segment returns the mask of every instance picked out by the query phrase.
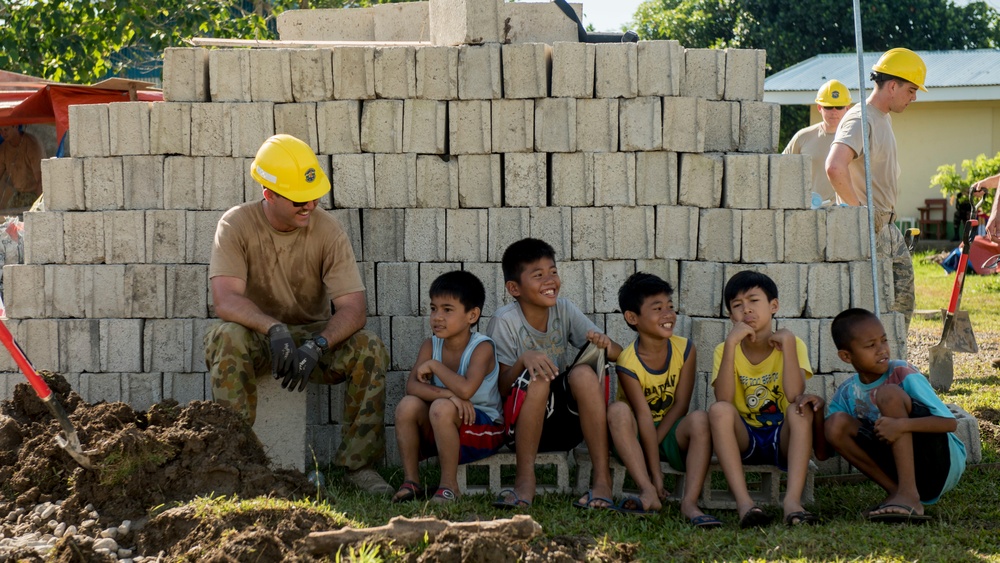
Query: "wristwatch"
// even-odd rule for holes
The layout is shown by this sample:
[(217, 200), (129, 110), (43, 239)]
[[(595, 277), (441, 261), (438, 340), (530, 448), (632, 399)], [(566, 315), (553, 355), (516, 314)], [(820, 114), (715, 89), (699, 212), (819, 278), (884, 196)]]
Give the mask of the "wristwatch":
[(322, 351), (326, 351), (329, 346), (327, 339), (321, 335), (317, 335), (312, 339), (320, 349)]

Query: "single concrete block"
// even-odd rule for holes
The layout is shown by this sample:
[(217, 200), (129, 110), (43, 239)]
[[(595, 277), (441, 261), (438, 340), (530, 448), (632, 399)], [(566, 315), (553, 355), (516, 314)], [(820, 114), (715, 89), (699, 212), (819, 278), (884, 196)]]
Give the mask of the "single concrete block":
[(459, 204), (459, 172), (458, 159), (453, 159), (431, 155), (417, 155), (416, 207), (458, 208)]
[(444, 209), (423, 209), (405, 209), (404, 236), (404, 260), (418, 262), (431, 262), (444, 261), (446, 252), (446, 213)]
[(362, 152), (383, 153), (399, 153), (403, 151), (403, 100), (367, 100), (362, 104), (361, 123), (361, 148)]
[(324, 154), (355, 153), (361, 152), (360, 136), (361, 108), (360, 102), (355, 100), (341, 101), (318, 102), (317, 107), (317, 117), (319, 152)]
[(362, 230), (360, 209), (337, 209), (326, 212), (338, 222), (349, 238), (357, 262), (363, 260), (363, 234)]
[(209, 53), (209, 68), (211, 100), (215, 102), (252, 102), (252, 92), (251, 49), (212, 49)]
[(211, 394), (206, 395), (206, 374), (202, 372), (193, 373), (163, 373), (163, 398), (176, 400), (180, 406), (185, 406), (193, 401), (212, 400)]
[(530, 232), (530, 211), (526, 208), (494, 208), (488, 210), (488, 221), (489, 243), (488, 260), (497, 262), (501, 261), (503, 253), (510, 244), (528, 236)]
[(158, 209), (163, 207), (163, 178), (165, 157), (161, 155), (152, 155), (150, 156), (127, 156), (122, 158), (124, 193), (124, 209), (140, 210), (145, 209)]
[(46, 370), (58, 372), (63, 371), (59, 363), (60, 349), (60, 343), (58, 331), (60, 321), (52, 319), (39, 319), (35, 320), (24, 320), (19, 323), (17, 329), (18, 342), (27, 356), (31, 359), (33, 366), (36, 370)]
[(109, 149), (111, 155), (138, 155), (149, 154), (150, 148), (150, 120), (151, 102), (123, 102), (108, 104), (109, 124)]
[(257, 151), (264, 142), (275, 133), (273, 103), (266, 102), (230, 105), (231, 117), (232, 155), (238, 157), (254, 157)]
[(117, 373), (81, 373), (79, 385), (80, 393), (81, 397), (88, 403), (96, 403), (101, 401), (110, 402), (118, 402), (122, 400), (121, 383), (121, 374)]
[(491, 152), (491, 103), (486, 100), (471, 100), (469, 101), (452, 101), (448, 103), (450, 143), (450, 154), (454, 155), (475, 154), (487, 154)]
[(211, 251), (218, 222), (225, 211), (219, 210), (215, 211), (186, 211), (186, 235), (185, 240), (187, 263), (194, 264), (209, 264)]
[(594, 199), (595, 205), (621, 205), (628, 206), (635, 205), (636, 199), (635, 162), (636, 158), (635, 153), (594, 153), (593, 158), (594, 182)]
[(827, 237), (826, 218), (826, 210), (791, 210), (785, 211), (784, 225), (785, 229), (784, 244), (785, 242), (784, 256), (786, 261), (793, 262), (811, 263), (824, 261)]
[(374, 41), (374, 11), (370, 9), (344, 8), (342, 9), (322, 9), (286, 10), (277, 15), (276, 22), (279, 37), (283, 40), (309, 40)]
[[(458, 466), (457, 478), (459, 489), (465, 494), (477, 494), (494, 495), (511, 486), (513, 482), (506, 482), (503, 478), (505, 473), (509, 474), (510, 469), (505, 470), (504, 467), (513, 468), (516, 464), (516, 456), (512, 451), (501, 451), (486, 458)], [(554, 467), (556, 477), (554, 482), (538, 482), (536, 488), (538, 493), (568, 493), (572, 491), (569, 476), (569, 452), (544, 452), (537, 455), (535, 459), (535, 467), (546, 467), (544, 475), (551, 475), (550, 467)], [(466, 467), (484, 466), (488, 468), (489, 481), (488, 485), (467, 485)], [(589, 484), (589, 473), (585, 482)]]
[(625, 280), (635, 272), (635, 263), (631, 260), (618, 260), (614, 261), (595, 261), (593, 265), (594, 274), (594, 282), (595, 312), (602, 313), (612, 313), (618, 311), (618, 292)]
[(695, 260), (697, 256), (700, 210), (695, 207), (672, 205), (665, 205), (656, 207), (656, 258), (688, 260)]
[(655, 230), (656, 220), (654, 207), (650, 206), (640, 207), (613, 207), (613, 231), (611, 257), (618, 259), (652, 259), (655, 255)]
[(742, 247), (741, 258), (742, 262), (752, 263), (759, 262), (763, 263), (782, 262), (784, 258), (784, 214), (778, 210), (756, 209), (742, 210)]
[[(577, 150), (584, 152), (613, 152), (619, 149), (619, 99), (581, 99), (576, 102), (576, 114)], [(659, 128), (659, 126), (654, 127), (643, 124), (648, 129)]]
[(46, 209), (51, 211), (85, 210), (83, 171), (83, 159), (65, 158), (49, 158), (41, 160), (42, 182), (44, 188)]
[(641, 205), (675, 205), (677, 201), (678, 177), (678, 160), (677, 153), (664, 151), (636, 152), (636, 204)]
[(272, 464), (278, 468), (293, 469), (303, 472), (307, 469), (307, 461), (310, 457), (306, 441), (307, 395), (303, 393), (291, 393), (280, 387), (280, 381), (270, 377), (258, 377), (257, 382), (257, 391), (258, 401), (254, 426), (254, 430)]
[(126, 266), (125, 274), (126, 278), (125, 286), (127, 291), (131, 291), (131, 313), (128, 317), (141, 318), (161, 318), (165, 317), (166, 290), (165, 266), (156, 264), (134, 264)]
[[(223, 157), (204, 157), (203, 162), (203, 209), (225, 210), (244, 202), (245, 189), (243, 165), (243, 159)], [(321, 157), (321, 161), (326, 158)]]
[(637, 44), (638, 87), (637, 96), (680, 96), (682, 82), (685, 70), (685, 56), (684, 49), (678, 41), (669, 40), (641, 41)]
[(561, 260), (566, 260), (572, 258), (572, 210), (567, 207), (531, 207), (530, 212), (530, 236), (548, 242), (553, 248), (556, 255)]
[(678, 185), (678, 204), (706, 208), (719, 207), (722, 197), (723, 175), (724, 165), (723, 156), (718, 154), (705, 154), (683, 153), (680, 157), (680, 173)]
[(292, 87), (290, 49), (250, 49), (251, 88), (251, 99), (255, 102), (294, 102)]
[(357, 100), (372, 99), (376, 97), (374, 64), (375, 48), (370, 46), (337, 46), (332, 51), (332, 64), (334, 80), (334, 98), (338, 100)]
[(712, 208), (700, 210), (698, 248), (698, 260), (721, 262), (738, 262), (741, 256), (742, 220), (742, 211), (720, 208)]
[[(503, 44), (534, 43), (543, 43), (551, 45), (557, 42), (579, 41), (578, 25), (567, 17), (555, 3), (513, 3), (503, 2), (501, 10), (501, 24), (502, 28), (500, 40)], [(583, 3), (569, 3), (579, 21), (583, 19)]]
[(45, 297), (44, 285), (46, 276), (45, 266), (26, 264), (8, 264), (3, 267), (4, 290), (3, 295), (8, 318), (16, 319), (39, 318), (46, 316), (47, 303)]
[(368, 261), (379, 262), (401, 262), (404, 258), (404, 239), (403, 226), (405, 222), (404, 209), (374, 209), (362, 208), (363, 242), (364, 253)]
[(549, 75), (552, 62), (552, 47), (544, 43), (521, 43), (502, 45), (503, 92), (506, 99), (531, 99), (549, 97)]
[(546, 155), (542, 153), (510, 153), (503, 156), (505, 180), (504, 201), (505, 206), (516, 207), (545, 207), (547, 198)]
[(176, 265), (168, 265), (166, 269), (166, 289), (167, 293), (166, 314), (169, 318), (183, 318), (187, 317), (204, 318), (207, 314), (207, 295), (204, 290), (209, 284), (207, 273), (207, 266), (198, 264), (178, 264)]
[[(452, 271), (461, 270), (461, 264), (453, 262), (440, 262), (436, 263), (423, 263), (419, 265), (419, 285), (420, 307), (420, 315), (427, 316), (431, 315), (430, 306), (431, 302), (430, 297), (430, 287), (434, 280), (441, 275)], [(401, 395), (396, 400), (396, 404), (405, 394), (405, 384), (404, 382)]]
[(122, 401), (128, 404), (136, 410), (146, 410), (153, 405), (162, 401), (162, 373), (129, 373), (122, 375)]
[(744, 101), (740, 103), (740, 115), (739, 152), (775, 153), (779, 144), (780, 122), (780, 105), (775, 103)]
[(819, 320), (820, 326), (819, 330), (820, 340), (819, 346), (820, 362), (817, 371), (821, 373), (841, 372), (852, 373), (856, 372), (851, 364), (843, 362), (838, 356), (837, 352), (837, 348), (833, 341), (831, 333), (832, 319), (825, 318)]
[(661, 102), (661, 98), (656, 96), (649, 96), (630, 99), (625, 99), (620, 102), (620, 115), (619, 119), (620, 133), (620, 147), (622, 151), (647, 151), (658, 150), (662, 148), (662, 138), (663, 124)]
[(415, 263), (380, 262), (375, 265), (378, 283), (377, 292), (378, 315), (398, 315), (411, 316), (419, 314), (419, 265)]
[[(872, 274), (872, 266), (870, 261), (849, 263), (850, 287), (850, 306), (875, 311)], [(877, 272), (879, 292), (879, 303), (881, 312), (886, 313), (890, 312), (894, 304), (895, 294), (892, 273), (892, 260), (877, 260)]]
[[(375, 264), (371, 262), (362, 262), (358, 264), (365, 288), (377, 288), (375, 268)], [(366, 292), (366, 314), (370, 316), (377, 314), (377, 293), (372, 289)]]
[(725, 49), (725, 91), (724, 96), (725, 100), (758, 101), (763, 100), (766, 54), (764, 49)]
[(967, 455), (967, 463), (972, 464), (980, 463), (982, 459), (982, 445), (980, 436), (979, 425), (976, 419), (966, 411), (956, 404), (946, 404), (946, 405), (958, 421), (958, 427), (955, 433), (966, 447)]
[(448, 107), (445, 102), (432, 100), (406, 99), (403, 103), (402, 152), (439, 155), (446, 153), (448, 126)]
[(466, 45), (459, 46), (458, 71), (458, 86), (459, 100), (490, 100), (502, 98), (501, 46), (497, 44), (487, 44), (478, 46)]
[(501, 203), (501, 180), (503, 174), (500, 155), (496, 154), (488, 155), (458, 155), (459, 177), (459, 203), (461, 207), (488, 208), (499, 207)]
[(392, 349), (391, 369), (400, 370), (408, 370), (412, 368), (418, 355), (420, 347), (425, 339), (432, 335), (426, 317), (414, 316), (402, 316), (398, 315), (391, 318), (392, 333)]
[(369, 154), (335, 154), (331, 156), (332, 184), (332, 194), (335, 208), (365, 208), (375, 206), (375, 155)]
[(421, 99), (442, 100), (453, 100), (458, 98), (458, 71), (459, 51), (458, 47), (430, 46), (421, 46), (415, 51), (416, 71), (416, 97)]
[(633, 98), (637, 96), (638, 88), (638, 49), (636, 43), (597, 43), (596, 47), (595, 68), (595, 98)]
[(314, 153), (319, 151), (316, 103), (285, 103), (274, 105), (274, 125), (276, 134), (289, 134), (307, 143)]
[(484, 286), (486, 297), (483, 310), (484, 314), (479, 323), (479, 330), (483, 331), (488, 324), (487, 316), (493, 314), (500, 307), (514, 300), (506, 291), (502, 272), (501, 263), (472, 263), (468, 262), (463, 265), (463, 269), (472, 273), (478, 277)]
[[(588, 261), (559, 261), (558, 266), (562, 285), (560, 291), (560, 296), (565, 298), (574, 304), (594, 321), (601, 330), (603, 326), (603, 315), (595, 315), (595, 278), (596, 262)], [(572, 358), (563, 358), (568, 362)], [(557, 255), (557, 261), (561, 258)]]
[(191, 155), (191, 103), (171, 103), (165, 102), (152, 104), (150, 118), (150, 153), (154, 155), (167, 155), (172, 154)]
[(186, 249), (186, 212), (182, 210), (152, 210), (146, 212), (146, 251), (147, 261), (151, 263), (170, 264), (185, 263)]
[(491, 104), (492, 120), (492, 151), (501, 153), (522, 152), (532, 152), (534, 143), (534, 100), (493, 100)]
[(565, 42), (557, 42), (552, 45), (551, 97), (592, 98), (594, 93), (596, 54), (596, 44), (580, 43), (573, 40)]
[(662, 126), (663, 146), (665, 150), (680, 152), (705, 152), (706, 134), (708, 127), (708, 102), (699, 98), (687, 97), (664, 97), (663, 102), (663, 122)]
[(123, 318), (129, 316), (131, 308), (130, 294), (125, 285), (125, 265), (95, 265), (89, 267), (89, 278), (92, 284), (92, 292), (85, 306), (85, 313), (88, 318)]
[(122, 209), (124, 205), (123, 165), (121, 157), (85, 159), (83, 166), (84, 178), (84, 190), (87, 209), (93, 211)]
[[(717, 317), (722, 309), (722, 293), (725, 282), (723, 264), (717, 262), (687, 261), (681, 261), (679, 273), (680, 279), (679, 288), (676, 294), (679, 298), (674, 301), (676, 309), (688, 316)], [(707, 347), (702, 343), (696, 342), (702, 350), (708, 351), (714, 349), (715, 344), (723, 341), (726, 334), (722, 334), (722, 338), (716, 340)], [(694, 336), (697, 330), (698, 324), (696, 320), (692, 328)], [(709, 364), (709, 371), (711, 371), (711, 353), (707, 353)]]
[(48, 265), (45, 270), (45, 278), (44, 289), (45, 297), (48, 302), (47, 315), (53, 318), (84, 318), (92, 289), (92, 282), (91, 269), (83, 265)]
[(68, 111), (70, 127), (69, 131), (72, 156), (79, 157), (105, 157), (110, 156), (110, 129), (108, 104), (70, 105)]
[(723, 206), (731, 208), (759, 210), (767, 207), (768, 199), (768, 155), (761, 155), (726, 154), (724, 158)]
[(166, 158), (164, 165), (164, 190), (163, 201), (165, 209), (199, 209), (203, 208), (204, 188), (204, 159), (199, 157), (174, 156)]
[(560, 153), (552, 154), (550, 166), (551, 170), (552, 193), (551, 198), (552, 205), (561, 206), (583, 207), (594, 205), (594, 155), (590, 153), (573, 152), (575, 153)]
[(880, 319), (885, 329), (889, 346), (891, 352), (895, 352), (894, 357), (903, 358), (908, 357), (907, 350), (907, 332), (908, 330), (904, 314), (896, 312), (880, 313)]
[(406, 2), (406, 3), (373, 5), (368, 9), (373, 13), (374, 27), (374, 41), (415, 41), (430, 42), (429, 15), (429, 2)]
[(330, 49), (290, 49), (289, 56), (293, 100), (297, 102), (313, 102), (324, 101), (333, 99), (332, 53)]
[(207, 101), (209, 97), (209, 50), (201, 47), (187, 48), (169, 47), (164, 50), (162, 80), (163, 78), (163, 93), (165, 101)]
[(850, 306), (850, 290), (851, 286), (849, 268), (847, 264), (839, 263), (814, 263), (808, 265), (808, 281), (807, 302), (805, 310), (805, 315), (812, 318), (833, 317)]
[(734, 102), (705, 100), (701, 102), (706, 108), (706, 118), (704, 151), (710, 151), (729, 152), (738, 150), (740, 146), (741, 123), (740, 102)]
[(611, 207), (577, 207), (572, 209), (572, 229), (573, 235), (572, 256), (574, 260), (606, 260), (610, 258), (614, 247), (614, 240), (607, 235), (614, 232), (614, 213)]
[[(193, 322), (189, 319), (149, 319), (144, 322), (143, 333), (143, 361), (144, 371), (150, 372), (159, 371), (189, 372), (193, 370), (191, 364), (193, 341)], [(258, 383), (262, 380), (268, 378), (259, 378)], [(200, 347), (202, 343), (196, 343)]]
[(811, 159), (808, 155), (788, 154), (768, 155), (769, 161), (769, 207), (773, 209), (811, 209)]
[(717, 49), (690, 49), (685, 49), (685, 75), (681, 87), (681, 95), (702, 98), (710, 100), (721, 100), (725, 92), (726, 66), (726, 51)]
[(866, 260), (870, 258), (870, 243), (867, 235), (869, 230), (868, 223), (867, 209), (862, 207), (833, 207), (828, 209), (826, 219), (827, 235), (826, 260), (834, 262)]
[(231, 135), (231, 120), (229, 116), (229, 103), (195, 103), (190, 105), (191, 119), (191, 147), (190, 154), (198, 156), (230, 156), (232, 148)]
[(416, 207), (416, 154), (375, 154), (374, 163), (375, 185), (375, 205), (380, 208), (393, 207)]
[(63, 245), (67, 263), (74, 264), (88, 264), (103, 263), (105, 256), (104, 213), (92, 213), (78, 212), (78, 213), (63, 213)]
[(572, 98), (546, 98), (537, 100), (535, 106), (535, 150), (539, 152), (576, 152), (577, 148), (576, 115), (576, 100)]
[(446, 235), (446, 257), (447, 261), (464, 262), (485, 262), (488, 258), (489, 227), (488, 210), (484, 209), (447, 209), (446, 219), (448, 227)]
[(503, 0), (431, 0), (429, 4), (430, 38), (433, 45), (477, 45), (487, 43), (500, 43), (500, 33), (503, 26)]
[(415, 48), (411, 46), (398, 46), (394, 47), (379, 47), (374, 50), (374, 70), (375, 90), (378, 97), (383, 98), (406, 99), (415, 97), (416, 91), (416, 75)]
[(24, 212), (24, 264), (57, 264), (64, 263), (66, 259), (64, 248), (64, 222), (63, 217), (69, 213), (46, 211)]
[(142, 372), (143, 353), (142, 340), (144, 323), (143, 319), (99, 319), (99, 326), (99, 369), (94, 371), (115, 372)]

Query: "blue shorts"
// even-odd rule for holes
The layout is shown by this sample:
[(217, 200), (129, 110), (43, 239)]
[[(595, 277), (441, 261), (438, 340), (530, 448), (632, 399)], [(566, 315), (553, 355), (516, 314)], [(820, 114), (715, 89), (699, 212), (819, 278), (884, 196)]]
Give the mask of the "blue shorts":
[[(491, 456), (503, 445), (504, 429), (503, 424), (497, 424), (482, 410), (475, 408), (476, 418), (473, 424), (462, 424), (459, 428), (459, 440), (460, 444), (459, 457), (459, 464), (464, 464)], [(420, 460), (426, 459), (438, 455), (435, 437), (429, 422), (423, 429), (420, 448)]]
[(788, 469), (781, 459), (780, 450), (780, 431), (784, 421), (772, 426), (755, 427), (748, 424), (745, 419), (741, 419), (748, 433), (749, 443), (747, 448), (742, 454), (743, 465), (774, 465), (784, 471)]

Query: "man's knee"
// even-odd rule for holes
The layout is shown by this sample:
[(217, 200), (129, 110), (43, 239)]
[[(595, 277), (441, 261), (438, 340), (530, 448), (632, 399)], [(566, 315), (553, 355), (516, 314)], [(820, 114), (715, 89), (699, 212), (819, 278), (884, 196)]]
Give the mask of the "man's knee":
[(232, 322), (219, 322), (211, 327), (205, 334), (204, 342), (206, 362), (210, 368), (212, 364), (218, 363), (219, 359), (225, 356), (243, 354), (254, 348), (255, 332), (238, 323)]

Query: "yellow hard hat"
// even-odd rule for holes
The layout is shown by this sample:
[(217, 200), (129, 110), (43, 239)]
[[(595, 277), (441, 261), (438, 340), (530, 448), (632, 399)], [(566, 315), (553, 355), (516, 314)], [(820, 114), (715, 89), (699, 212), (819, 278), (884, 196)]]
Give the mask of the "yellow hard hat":
[(319, 164), (317, 157), (309, 146), (298, 138), (285, 134), (277, 134), (266, 140), (258, 150), (251, 166), (251, 176), (266, 188), (294, 202), (306, 202), (318, 199), (330, 191), (330, 182)]
[(919, 55), (907, 48), (895, 48), (885, 52), (872, 68), (873, 71), (890, 75), (912, 82), (922, 91), (927, 91), (924, 85), (927, 70), (926, 65)]
[(850, 105), (852, 101), (851, 95), (849, 90), (844, 84), (837, 80), (830, 80), (821, 86), (817, 92), (815, 103), (826, 107), (837, 106), (837, 107)]

